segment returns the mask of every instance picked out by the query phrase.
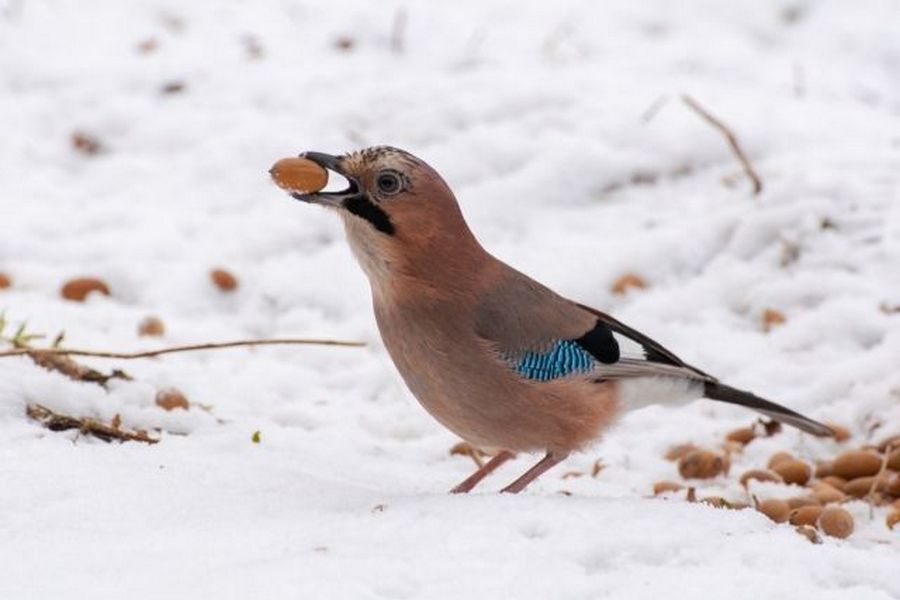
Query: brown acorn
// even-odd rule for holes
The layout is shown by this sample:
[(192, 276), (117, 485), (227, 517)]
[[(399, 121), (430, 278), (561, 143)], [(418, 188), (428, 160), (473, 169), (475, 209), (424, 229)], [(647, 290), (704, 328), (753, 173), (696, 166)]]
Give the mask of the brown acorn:
[(886, 520), (886, 524), (889, 529), (893, 530), (895, 525), (900, 524), (900, 508), (895, 508), (887, 515)]
[(847, 537), (853, 533), (854, 529), (854, 522), (852, 517), (849, 512), (842, 508), (831, 506), (822, 510), (818, 520), (818, 527), (827, 535), (842, 539)]
[(278, 161), (272, 166), (269, 172), (274, 182), (280, 187), (288, 191), (299, 193), (315, 193), (326, 187), (328, 180), (328, 173), (326, 169), (311, 160), (304, 158), (286, 158)]
[(767, 308), (763, 311), (762, 320), (763, 330), (767, 332), (773, 328), (786, 322), (786, 316), (782, 312), (772, 308)]
[(813, 484), (811, 496), (823, 504), (841, 502), (845, 500), (847, 496), (842, 491), (837, 489), (825, 482), (820, 481)]
[(653, 494), (654, 496), (662, 494), (668, 492), (678, 491), (683, 489), (683, 485), (676, 482), (668, 481), (660, 481), (653, 484)]
[(175, 388), (167, 388), (158, 391), (155, 401), (156, 405), (167, 411), (171, 411), (177, 408), (188, 410), (190, 406), (188, 401), (184, 394), (179, 390)]
[(757, 508), (760, 512), (764, 514), (773, 521), (777, 523), (787, 522), (791, 509), (787, 502), (781, 499), (767, 499), (758, 503)]
[(631, 289), (643, 289), (647, 287), (647, 281), (640, 276), (633, 273), (626, 273), (618, 278), (613, 284), (611, 288), (611, 293), (618, 295), (622, 295), (626, 293)]
[(829, 476), (833, 474), (833, 463), (830, 461), (818, 461), (814, 469), (814, 476), (819, 479)]
[(900, 448), (896, 448), (888, 454), (887, 463), (887, 468), (897, 471), (900, 471)]
[(803, 461), (796, 459), (784, 460), (779, 462), (772, 467), (773, 471), (782, 477), (785, 483), (803, 485), (810, 479), (812, 472), (811, 468)]
[(882, 459), (875, 452), (863, 450), (848, 450), (838, 455), (834, 460), (833, 465), (833, 473), (838, 476), (851, 480), (866, 476), (874, 475), (880, 471)]
[(87, 277), (73, 279), (66, 282), (61, 289), (60, 293), (63, 298), (74, 301), (83, 302), (91, 292), (97, 292), (107, 296), (110, 295), (110, 290), (106, 283), (100, 279)]
[(894, 434), (884, 439), (879, 443), (877, 448), (879, 452), (886, 452), (889, 447), (896, 447), (900, 448), (900, 434)]
[(6, 273), (0, 272), (0, 289), (4, 289), (8, 288), (12, 285), (12, 281), (10, 277)]
[(791, 509), (795, 509), (802, 508), (808, 506), (821, 506), (821, 502), (812, 496), (797, 496), (788, 499), (787, 502)]
[(226, 270), (221, 268), (215, 268), (210, 273), (210, 277), (215, 286), (223, 292), (230, 292), (234, 290), (238, 287), (238, 280), (233, 274)]
[(766, 466), (771, 470), (777, 464), (783, 461), (788, 460), (794, 460), (794, 456), (789, 453), (781, 451), (776, 453), (771, 456)]
[[(848, 495), (858, 498), (862, 498), (868, 495), (876, 479), (876, 476), (866, 476), (864, 477), (859, 477), (848, 482), (844, 487), (842, 491)], [(891, 482), (890, 478), (883, 475), (878, 479), (878, 483), (875, 487), (875, 491), (886, 491)]]
[(699, 450), (692, 450), (680, 458), (678, 467), (680, 475), (687, 479), (705, 479), (712, 478), (726, 471), (727, 462), (723, 456), (707, 450), (697, 449)]
[(162, 336), (165, 332), (165, 327), (162, 320), (155, 316), (147, 316), (138, 324), (138, 336)]
[(823, 506), (805, 506), (792, 510), (789, 515), (788, 519), (791, 524), (796, 526), (805, 525), (815, 525), (819, 517), (823, 511)]
[(826, 426), (832, 431), (832, 436), (834, 440), (838, 442), (842, 442), (848, 440), (851, 436), (850, 432), (848, 428), (831, 422), (825, 422)]
[(835, 475), (829, 475), (822, 478), (821, 481), (830, 485), (836, 489), (843, 491), (843, 489), (847, 482), (847, 480), (843, 478), (839, 477)]
[(746, 488), (751, 480), (767, 482), (784, 483), (783, 477), (772, 471), (759, 469), (751, 469), (742, 474), (739, 480), (742, 486)]
[(884, 484), (883, 491), (892, 496), (896, 497), (900, 497), (900, 474), (887, 472), (883, 476)]
[(726, 441), (736, 442), (742, 445), (745, 445), (752, 441), (756, 436), (755, 432), (752, 427), (743, 427), (731, 431), (726, 436)]

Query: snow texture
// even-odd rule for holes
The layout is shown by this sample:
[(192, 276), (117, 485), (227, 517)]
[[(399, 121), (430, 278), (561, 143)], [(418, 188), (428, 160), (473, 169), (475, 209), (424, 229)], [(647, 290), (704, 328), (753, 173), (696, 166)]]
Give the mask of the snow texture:
[[(65, 329), (67, 346), (123, 350), (254, 337), (314, 336), (365, 340), (367, 348), (273, 347), (187, 354), (142, 361), (83, 360), (98, 369), (124, 368), (136, 378), (103, 388), (40, 369), (24, 358), (0, 359), (0, 599), (51, 598), (818, 598), (900, 599), (900, 535), (859, 501), (848, 505), (858, 524), (854, 536), (817, 545), (752, 511), (728, 511), (649, 495), (653, 481), (677, 478), (676, 467), (661, 456), (674, 443), (716, 446), (726, 432), (755, 418), (742, 409), (700, 400), (683, 407), (647, 407), (629, 414), (589, 452), (569, 459), (517, 497), (495, 493), (538, 458), (520, 455), (467, 497), (444, 493), (473, 470), (471, 460), (447, 453), (456, 440), (420, 408), (401, 383), (377, 337), (366, 283), (332, 214), (291, 200), (267, 179), (273, 161), (307, 149), (337, 153), (380, 143), (405, 148), (432, 164), (453, 187), (473, 230), (493, 253), (573, 299), (613, 313), (707, 372), (819, 418), (849, 425), (857, 445), (900, 431), (900, 314), (889, 311), (900, 304), (900, 9), (897, 1), (698, 1), (412, 2), (8, 0), (0, 3), (0, 267), (14, 282), (0, 297), (8, 321), (51, 336)], [(117, 444), (44, 429), (24, 416), (27, 403), (167, 433), (158, 445)], [(761, 465), (778, 449), (811, 460), (836, 453), (839, 445), (787, 430), (734, 456), (733, 473)], [(757, 198), (721, 135), (680, 101), (687, 92), (733, 128), (766, 186)], [(78, 304), (59, 299), (61, 282), (79, 275), (99, 275), (113, 292)], [(156, 390), (170, 385), (185, 391), (195, 407), (166, 413), (153, 403)], [(734, 476), (699, 483), (698, 494), (744, 498)], [(160, 315), (168, 331), (162, 339), (138, 338), (135, 325), (148, 314)], [(208, 280), (215, 265), (237, 274), (239, 290), (223, 295)], [(97, 136), (105, 150), (92, 157), (71, 148), (75, 130)], [(648, 288), (614, 296), (611, 284), (628, 271), (647, 279)], [(765, 333), (760, 316), (769, 307), (783, 312), (787, 322)], [(762, 497), (795, 495), (798, 490), (770, 484), (754, 489)], [(594, 478), (588, 473), (597, 457), (607, 466)]]

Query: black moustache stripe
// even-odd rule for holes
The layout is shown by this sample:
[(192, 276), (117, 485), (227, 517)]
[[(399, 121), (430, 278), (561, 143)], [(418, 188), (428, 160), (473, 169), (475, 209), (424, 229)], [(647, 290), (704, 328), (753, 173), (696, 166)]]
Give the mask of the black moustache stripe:
[(373, 202), (364, 194), (360, 194), (346, 198), (343, 202), (343, 207), (349, 212), (369, 222), (377, 230), (389, 235), (394, 235), (395, 229), (388, 215), (378, 205)]

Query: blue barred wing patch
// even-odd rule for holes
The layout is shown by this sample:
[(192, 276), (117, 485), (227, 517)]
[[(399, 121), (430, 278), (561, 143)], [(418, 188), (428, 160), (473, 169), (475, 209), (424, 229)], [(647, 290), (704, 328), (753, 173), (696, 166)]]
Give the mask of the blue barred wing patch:
[(547, 351), (542, 353), (528, 351), (519, 358), (510, 360), (511, 367), (525, 378), (541, 381), (546, 381), (567, 376), (574, 373), (590, 371), (594, 366), (594, 357), (573, 340), (560, 340)]

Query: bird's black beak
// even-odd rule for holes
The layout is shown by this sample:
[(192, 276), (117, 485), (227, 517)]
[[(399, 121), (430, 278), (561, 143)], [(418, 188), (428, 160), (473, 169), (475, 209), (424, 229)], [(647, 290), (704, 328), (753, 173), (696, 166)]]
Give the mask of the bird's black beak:
[(295, 192), (290, 195), (294, 198), (305, 202), (334, 207), (340, 207), (345, 199), (357, 195), (359, 191), (359, 187), (355, 179), (347, 174), (342, 168), (342, 162), (344, 158), (324, 153), (311, 151), (302, 153), (298, 156), (311, 161), (322, 167), (347, 179), (348, 185), (346, 189), (338, 191), (320, 192), (304, 194)]

